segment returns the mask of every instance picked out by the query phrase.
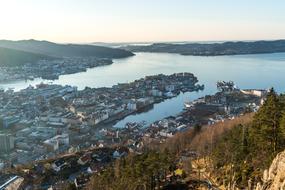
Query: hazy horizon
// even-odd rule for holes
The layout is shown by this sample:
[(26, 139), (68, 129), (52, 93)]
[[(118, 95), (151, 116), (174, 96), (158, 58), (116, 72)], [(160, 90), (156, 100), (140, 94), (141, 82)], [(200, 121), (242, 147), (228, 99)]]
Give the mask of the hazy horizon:
[(11, 41), (16, 41), (14, 42), (21, 41), (27, 41), (31, 40), (40, 41), (45, 41), (53, 43), (62, 44), (95, 44), (93, 45), (100, 44), (108, 44), (112, 45), (121, 44), (145, 44), (164, 43), (171, 43), (175, 44), (175, 43), (179, 44), (178, 43), (184, 44), (183, 43), (205, 43), (215, 43), (234, 42), (246, 42), (265, 41), (272, 41), (285, 40), (285, 38), (280, 38), (276, 39), (265, 39), (247, 40), (249, 39), (241, 40), (243, 39), (239, 40), (209, 40), (191, 41), (149, 41), (116, 41), (102, 41), (92, 42), (94, 41), (86, 42), (64, 42), (54, 41), (43, 39), (15, 39), (17, 40), (11, 39), (0, 39), (0, 41), (6, 41), (4, 40)]
[(84, 0), (80, 1), (72, 0), (63, 0), (59, 1), (55, 0), (46, 1), (42, 0), (0, 0), (0, 21), (1, 25), (0, 38), (8, 40), (21, 40), (28, 39), (45, 40), (60, 43), (91, 43), (95, 42), (116, 43), (125, 43), (175, 42), (240, 41), (273, 40), (280, 39), (285, 39), (285, 25), (284, 27), (285, 15), (282, 10), (285, 6), (285, 2), (281, 0), (277, 0), (273, 2), (266, 0), (241, 0), (237, 1), (233, 0), (221, 0), (217, 1), (207, 0), (200, 1), (194, 0), (180, 0), (176, 1), (172, 0), (146, 0), (142, 1), (126, 0), (106, 0), (102, 1), (98, 0)]

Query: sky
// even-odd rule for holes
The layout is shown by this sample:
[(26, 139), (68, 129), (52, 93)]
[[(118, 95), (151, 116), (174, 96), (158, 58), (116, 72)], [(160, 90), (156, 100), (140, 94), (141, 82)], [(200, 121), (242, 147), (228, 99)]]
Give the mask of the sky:
[(278, 39), (285, 39), (285, 0), (0, 0), (0, 39), (16, 40), (29, 39), (45, 40), (63, 43), (117, 42), (146, 42), (181, 41), (212, 41)]

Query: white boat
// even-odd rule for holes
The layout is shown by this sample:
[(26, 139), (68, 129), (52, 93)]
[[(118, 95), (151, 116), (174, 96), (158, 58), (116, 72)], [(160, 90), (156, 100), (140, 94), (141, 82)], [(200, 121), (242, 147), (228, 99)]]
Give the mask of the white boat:
[(194, 106), (193, 102), (185, 102), (184, 105), (186, 109), (190, 109), (194, 107)]

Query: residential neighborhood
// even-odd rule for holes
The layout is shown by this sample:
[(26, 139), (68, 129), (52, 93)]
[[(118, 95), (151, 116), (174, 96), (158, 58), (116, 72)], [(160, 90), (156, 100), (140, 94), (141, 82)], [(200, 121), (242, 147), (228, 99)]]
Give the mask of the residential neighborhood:
[[(55, 157), (59, 154), (76, 152), (76, 151), (92, 147), (105, 146), (112, 144), (117, 140), (113, 137), (124, 135), (118, 130), (103, 129), (102, 127), (119, 120), (144, 108), (176, 96), (182, 92), (202, 90), (203, 86), (196, 84), (198, 80), (192, 73), (179, 73), (171, 75), (161, 75), (151, 76), (129, 83), (120, 84), (116, 85), (111, 88), (89, 88), (79, 91), (76, 87), (45, 84), (40, 84), (35, 87), (30, 86), (29, 88), (16, 92), (12, 90), (0, 91), (0, 114), (2, 131), (0, 137), (1, 144), (0, 151), (3, 152), (0, 159), (4, 160), (4, 165), (9, 167), (29, 163), (32, 161), (36, 161)], [(122, 141), (136, 139), (135, 135), (132, 137), (130, 132)]]
[[(29, 175), (36, 179), (45, 175), (44, 182), (30, 182), (36, 186), (30, 188), (42, 189), (49, 188), (57, 189), (68, 184), (74, 184), (77, 189), (83, 189), (88, 182), (91, 175), (103, 170), (115, 160), (131, 154), (142, 154), (145, 147), (161, 144), (178, 133), (186, 131), (194, 127), (205, 125), (211, 126), (216, 123), (234, 119), (245, 113), (256, 112), (262, 104), (267, 94), (267, 90), (241, 90), (233, 86), (231, 82), (217, 83), (218, 92), (213, 95), (209, 95), (190, 102), (185, 102), (185, 108), (179, 114), (162, 119), (150, 124), (146, 123), (129, 122), (123, 128), (105, 127), (107, 123), (122, 118), (126, 115), (131, 114), (144, 107), (174, 96), (181, 91), (189, 91), (201, 89), (203, 87), (195, 84), (197, 80), (193, 75), (185, 73), (166, 76), (162, 75), (147, 77), (128, 84), (120, 84), (111, 88), (97, 89), (86, 89), (80, 92), (74, 87), (42, 84), (35, 88), (31, 88), (18, 92), (2, 91), (3, 98), (1, 102), (3, 106), (2, 115), (3, 128), (8, 132), (0, 135), (2, 157), (1, 166), (3, 170), (10, 170), (31, 163), (22, 170), (21, 176), (25, 179), (21, 186), (29, 187)], [(26, 106), (31, 107), (30, 112), (24, 110)], [(12, 112), (17, 118), (9, 116)], [(54, 174), (48, 177), (49, 172)], [(14, 173), (15, 177), (20, 173)], [(31, 101), (34, 97), (36, 101)], [(15, 109), (18, 105), (22, 105)]]

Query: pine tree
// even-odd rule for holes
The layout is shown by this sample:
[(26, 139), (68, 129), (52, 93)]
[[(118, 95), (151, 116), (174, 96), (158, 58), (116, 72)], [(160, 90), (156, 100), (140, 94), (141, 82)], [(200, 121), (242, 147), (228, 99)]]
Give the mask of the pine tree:
[(285, 111), (282, 111), (282, 114), (280, 122), (280, 136), (279, 134), (280, 138), (279, 142), (280, 146), (280, 150), (282, 147), (284, 150), (285, 146)]
[(252, 134), (251, 134), (255, 142), (255, 143), (259, 143), (259, 145), (263, 147), (268, 148), (268, 151), (274, 154), (281, 150), (283, 147), (283, 130), (281, 126), (280, 128), (280, 123), (282, 116), (282, 107), (278, 96), (274, 90), (273, 87), (269, 92), (267, 96), (267, 98), (264, 104), (257, 113), (254, 118), (252, 129)]

